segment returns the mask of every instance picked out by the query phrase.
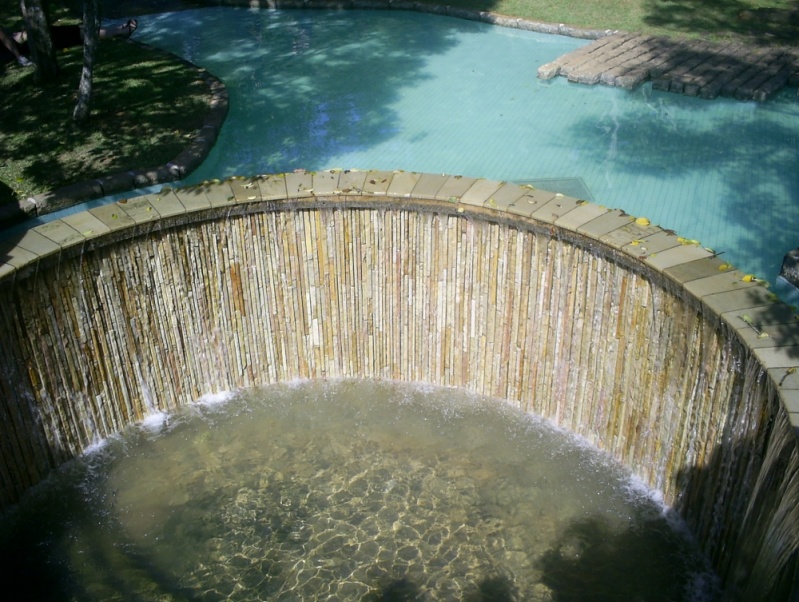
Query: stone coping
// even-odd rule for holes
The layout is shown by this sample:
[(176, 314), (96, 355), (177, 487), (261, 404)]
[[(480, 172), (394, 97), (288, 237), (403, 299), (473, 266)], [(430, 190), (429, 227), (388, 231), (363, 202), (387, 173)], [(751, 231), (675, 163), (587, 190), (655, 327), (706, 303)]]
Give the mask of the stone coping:
[(174, 189), (167, 187), (156, 193), (123, 200), (64, 217), (17, 234), (0, 234), (0, 286), (8, 286), (34, 272), (39, 265), (55, 263), (89, 250), (173, 226), (253, 212), (334, 206), (364, 208), (384, 206), (443, 211), (518, 224), (585, 246), (603, 249), (602, 254), (646, 275), (700, 308), (705, 317), (716, 321), (720, 328), (733, 332), (763, 365), (790, 415), (795, 432), (799, 436), (799, 320), (794, 308), (779, 301), (758, 278), (735, 269), (711, 250), (650, 223), (648, 219), (530, 186), (463, 176), (399, 171), (352, 170), (305, 171), (208, 181), (192, 187)]

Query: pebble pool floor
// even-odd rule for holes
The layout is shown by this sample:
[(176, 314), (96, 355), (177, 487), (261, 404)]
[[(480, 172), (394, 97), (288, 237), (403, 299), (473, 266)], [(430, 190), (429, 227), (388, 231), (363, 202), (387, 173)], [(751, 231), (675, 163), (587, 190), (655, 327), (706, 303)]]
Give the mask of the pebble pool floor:
[(715, 581), (677, 521), (627, 471), (585, 442), (503, 402), (448, 389), (369, 381), (303, 381), (201, 400), (178, 415), (153, 414), (142, 426), (132, 427), (84, 457), (65, 466), (30, 494), (15, 516), (0, 525), (1, 576), (26, 575), (32, 600), (378, 600), (490, 602), (573, 600), (670, 602), (715, 599)]
[(516, 30), (449, 17), (401, 11), (328, 11), (209, 8), (141, 17), (136, 39), (172, 52), (210, 70), (224, 81), (230, 92), (230, 113), (210, 157), (185, 183), (228, 176), (332, 168), (390, 169), (463, 175), (510, 181), (580, 178), (595, 202), (642, 217), (717, 250), (740, 269), (774, 281), (785, 253), (796, 246), (799, 227), (799, 99), (791, 88), (765, 104), (721, 99), (709, 101), (654, 90), (647, 84), (632, 92), (607, 87), (570, 84), (561, 78), (545, 82), (536, 78), (537, 67), (584, 44), (583, 40)]

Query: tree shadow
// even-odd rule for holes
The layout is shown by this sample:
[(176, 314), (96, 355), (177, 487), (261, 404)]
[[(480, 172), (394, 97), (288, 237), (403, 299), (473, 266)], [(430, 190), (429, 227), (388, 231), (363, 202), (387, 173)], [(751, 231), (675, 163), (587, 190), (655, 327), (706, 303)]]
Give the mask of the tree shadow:
[[(336, 167), (327, 163), (337, 155), (365, 152), (402, 132), (401, 112), (397, 107), (407, 89), (416, 86), (431, 76), (425, 72), (430, 57), (447, 52), (459, 44), (460, 35), (485, 33), (488, 26), (482, 23), (402, 11), (372, 11), (301, 10), (259, 11), (229, 8), (212, 8), (152, 16), (142, 23), (140, 40), (178, 55), (213, 72), (226, 84), (230, 98), (230, 111), (214, 148), (190, 181), (240, 174), (267, 173)], [(265, 138), (270, 152), (263, 151)]]
[[(796, 232), (799, 228), (799, 173), (795, 168), (799, 161), (799, 146), (792, 143), (797, 137), (796, 125), (783, 116), (782, 105), (793, 107), (795, 101), (786, 97), (775, 98), (764, 107), (750, 103), (737, 105), (737, 110), (722, 119), (714, 113), (714, 102), (680, 97), (666, 92), (651, 91), (650, 95), (623, 115), (608, 114), (599, 124), (595, 119), (577, 120), (575, 127), (581, 140), (580, 153), (598, 165), (607, 164), (614, 170), (633, 178), (641, 176), (657, 180), (675, 179), (687, 195), (695, 195), (695, 202), (681, 210), (694, 216), (695, 222), (714, 224), (714, 230), (725, 231), (732, 241), (731, 248), (720, 248), (716, 251), (733, 251), (750, 266), (765, 265), (768, 271), (756, 275), (765, 278), (778, 273), (785, 253), (796, 246)], [(673, 216), (673, 208), (665, 204), (654, 209)], [(717, 184), (705, 184), (705, 174), (712, 174)], [(759, 115), (766, 111), (772, 112), (766, 119)], [(697, 236), (690, 232), (679, 232), (685, 236)]]
[(645, 0), (644, 7), (646, 14), (643, 20), (646, 24), (682, 34), (705, 36), (709, 34), (721, 38), (735, 38), (751, 43), (765, 45), (786, 44), (795, 43), (799, 38), (799, 3), (795, 0), (791, 1), (773, 2), (779, 6), (768, 8), (754, 8), (751, 2), (740, 0)]
[(541, 582), (550, 589), (553, 602), (575, 602), (587, 600), (598, 602), (624, 602), (639, 600), (668, 602), (683, 599), (690, 582), (692, 567), (678, 553), (662, 554), (655, 551), (679, 548), (683, 543), (679, 534), (671, 528), (665, 520), (652, 520), (635, 527), (619, 528), (601, 516), (591, 516), (576, 520), (565, 528), (553, 547), (538, 559), (537, 566), (542, 572)]

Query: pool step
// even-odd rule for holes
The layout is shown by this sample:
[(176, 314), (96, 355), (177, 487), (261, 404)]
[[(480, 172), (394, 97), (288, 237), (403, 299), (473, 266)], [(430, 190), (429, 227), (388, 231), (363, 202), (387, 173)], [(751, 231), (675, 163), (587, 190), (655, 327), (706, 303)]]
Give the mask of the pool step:
[(682, 41), (662, 37), (618, 32), (603, 37), (538, 68), (538, 78), (546, 79), (562, 76), (573, 82), (593, 85), (598, 83), (628, 89), (632, 89), (650, 79), (656, 89), (709, 99), (724, 96), (744, 100), (766, 101), (785, 86), (799, 86), (799, 50), (791, 48), (770, 48), (752, 47), (734, 43), (714, 43), (703, 40)]

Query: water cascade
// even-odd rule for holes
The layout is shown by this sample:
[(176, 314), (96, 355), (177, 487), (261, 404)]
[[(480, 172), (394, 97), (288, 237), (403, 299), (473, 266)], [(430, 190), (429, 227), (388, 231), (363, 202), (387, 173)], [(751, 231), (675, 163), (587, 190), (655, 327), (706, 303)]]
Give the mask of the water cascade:
[(582, 435), (624, 463), (680, 510), (735, 599), (786, 599), (794, 591), (799, 537), (798, 456), (789, 406), (797, 389), (797, 327), (791, 311), (711, 252), (640, 219), (571, 198), (502, 182), (415, 173), (332, 171), (234, 179), (122, 201), (34, 228), (2, 247), (5, 264), (0, 267), (0, 413), (0, 505), (6, 509), (53, 468), (149, 412), (174, 410), (209, 392), (264, 385), (297, 378), (368, 378), (452, 386), (510, 401)]

